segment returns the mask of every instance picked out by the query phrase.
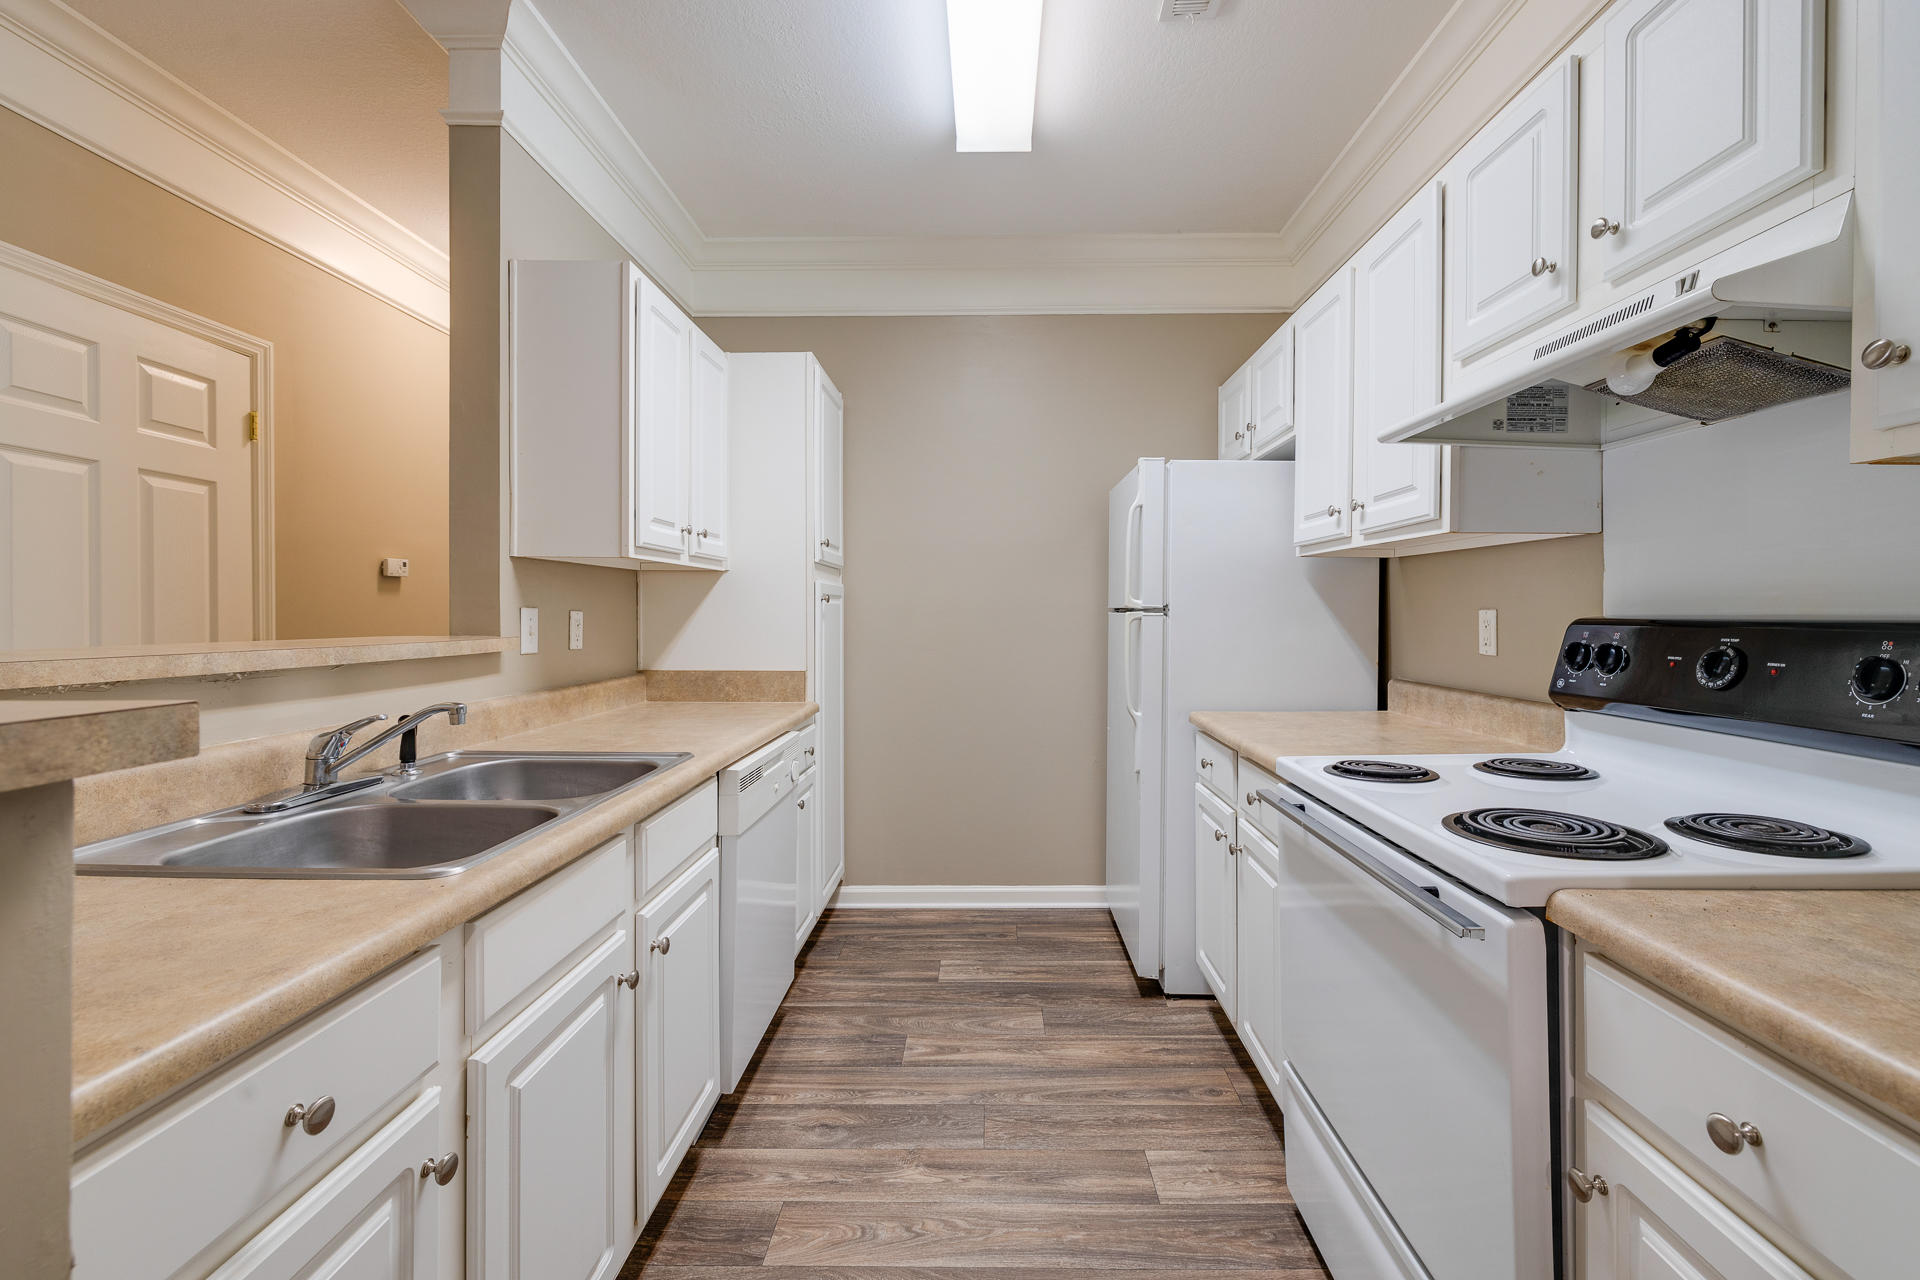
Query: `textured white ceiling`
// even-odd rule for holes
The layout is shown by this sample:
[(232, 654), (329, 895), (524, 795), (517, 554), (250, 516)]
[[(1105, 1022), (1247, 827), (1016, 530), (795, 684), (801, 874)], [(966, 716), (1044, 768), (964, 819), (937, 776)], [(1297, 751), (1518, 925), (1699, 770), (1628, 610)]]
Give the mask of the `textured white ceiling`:
[(772, 237), (1277, 232), (1449, 9), (1451, 0), (1228, 0), (1216, 19), (1166, 24), (1157, 21), (1158, 0), (1046, 0), (1032, 154), (955, 154), (943, 0), (540, 0), (539, 8), (707, 237)]
[(147, 0), (65, 0), (74, 9), (215, 103), (443, 251), (448, 245), (447, 130), (439, 113), (447, 99), (447, 55), (395, 0), (195, 0), (188, 4)]

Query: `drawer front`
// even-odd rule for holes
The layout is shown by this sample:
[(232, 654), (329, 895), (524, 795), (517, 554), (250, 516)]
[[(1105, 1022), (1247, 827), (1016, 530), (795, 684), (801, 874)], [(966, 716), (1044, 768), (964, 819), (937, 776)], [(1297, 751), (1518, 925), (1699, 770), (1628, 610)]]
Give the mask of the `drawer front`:
[(628, 907), (630, 837), (623, 835), (608, 843), (588, 857), (531, 888), (468, 926), (466, 953), (466, 1031), (477, 1036), (484, 1025), (558, 969), (571, 956), (591, 942), (608, 923), (623, 917)]
[(820, 749), (817, 721), (811, 721), (794, 733), (788, 749), (788, 758), (792, 765), (793, 775), (798, 779), (819, 764)]
[[(301, 1175), (341, 1155), (347, 1139), (434, 1067), (437, 1057), (440, 955), (435, 951), (409, 962), (306, 1025), (283, 1036), (75, 1163), (70, 1215), (76, 1280), (134, 1280), (169, 1276)], [(314, 1103), (323, 1096), (334, 1099), (334, 1116), (317, 1135), (284, 1121), (291, 1105)]]
[(1234, 788), (1236, 754), (1204, 733), (1195, 731), (1195, 760), (1196, 776), (1232, 808)]
[[(1746, 1198), (1788, 1235), (1857, 1277), (1902, 1275), (1920, 1250), (1920, 1142), (1796, 1070), (1745, 1043), (1590, 954), (1583, 959), (1580, 1000), (1581, 1051), (1585, 1073), (1650, 1124), (1653, 1138), (1675, 1147)], [(1716, 1113), (1756, 1127), (1762, 1143), (1728, 1154), (1711, 1140), (1706, 1122)]]
[(639, 899), (644, 901), (718, 838), (718, 791), (716, 782), (711, 780), (639, 825)]
[(1277, 777), (1246, 757), (1239, 757), (1237, 762), (1235, 794), (1234, 799), (1241, 820), (1250, 824), (1276, 844), (1281, 838), (1281, 816), (1269, 806), (1259, 801), (1256, 793), (1261, 789), (1279, 786)]

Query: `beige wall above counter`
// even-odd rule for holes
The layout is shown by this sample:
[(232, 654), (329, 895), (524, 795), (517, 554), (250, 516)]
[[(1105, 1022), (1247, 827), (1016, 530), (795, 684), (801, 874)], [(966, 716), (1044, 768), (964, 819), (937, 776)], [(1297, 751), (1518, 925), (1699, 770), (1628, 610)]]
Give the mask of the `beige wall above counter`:
[[(1093, 885), (1104, 881), (1103, 788), (1105, 501), (1108, 490), (1140, 456), (1209, 457), (1213, 455), (1215, 389), (1279, 323), (1273, 315), (836, 318), (703, 318), (700, 325), (728, 351), (813, 351), (844, 395), (847, 567), (847, 883), (854, 884)], [(647, 632), (670, 624), (648, 604)]]

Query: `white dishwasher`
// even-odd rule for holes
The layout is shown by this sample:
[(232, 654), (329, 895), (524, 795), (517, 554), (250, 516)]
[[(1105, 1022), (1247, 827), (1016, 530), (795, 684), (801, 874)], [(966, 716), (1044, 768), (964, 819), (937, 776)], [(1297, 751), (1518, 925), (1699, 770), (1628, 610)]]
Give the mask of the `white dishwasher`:
[(721, 1021), (724, 1092), (733, 1093), (794, 978), (793, 932), (798, 888), (796, 811), (791, 801), (795, 785), (788, 750), (795, 735), (789, 733), (722, 771), (719, 777), (719, 826), (721, 893)]

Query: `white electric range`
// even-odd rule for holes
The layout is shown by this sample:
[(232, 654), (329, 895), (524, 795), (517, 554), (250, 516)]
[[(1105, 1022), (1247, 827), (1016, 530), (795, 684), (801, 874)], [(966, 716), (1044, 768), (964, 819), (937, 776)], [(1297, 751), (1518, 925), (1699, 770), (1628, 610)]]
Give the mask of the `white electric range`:
[(1568, 713), (1565, 747), (1535, 756), (1284, 757), (1274, 763), (1282, 783), (1261, 796), (1282, 815), (1281, 1042), (1288, 1092), (1289, 1182), (1335, 1280), (1539, 1280), (1562, 1273), (1556, 1071), (1559, 939), (1540, 911), (1559, 888), (1920, 888), (1920, 678), (1920, 626), (1580, 621), (1569, 628), (1549, 692)]

